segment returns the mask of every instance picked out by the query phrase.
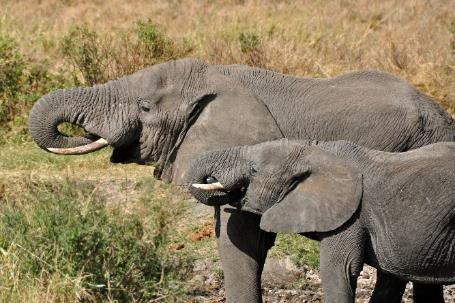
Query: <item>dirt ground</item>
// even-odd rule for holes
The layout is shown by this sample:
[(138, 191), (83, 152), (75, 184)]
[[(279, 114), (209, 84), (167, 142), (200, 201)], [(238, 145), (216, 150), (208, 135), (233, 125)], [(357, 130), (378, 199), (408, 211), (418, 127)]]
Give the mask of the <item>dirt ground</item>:
[[(306, 267), (300, 268), (296, 267), (288, 257), (283, 259), (273, 258), (268, 258), (263, 275), (263, 297), (265, 303), (298, 303), (323, 302), (323, 295), (319, 273), (315, 270)], [(192, 282), (201, 287), (210, 294), (196, 297), (194, 302), (210, 303), (215, 302), (224, 302), (224, 291), (222, 281), (213, 269), (220, 266), (217, 262), (213, 263), (201, 260), (195, 264)], [(365, 266), (358, 280), (356, 295), (356, 302), (363, 303), (367, 303), (373, 291), (376, 278), (375, 269), (369, 266)], [(455, 302), (455, 284), (444, 288), (445, 302)], [(412, 297), (412, 285), (408, 282), (402, 302), (407, 303), (413, 302)]]

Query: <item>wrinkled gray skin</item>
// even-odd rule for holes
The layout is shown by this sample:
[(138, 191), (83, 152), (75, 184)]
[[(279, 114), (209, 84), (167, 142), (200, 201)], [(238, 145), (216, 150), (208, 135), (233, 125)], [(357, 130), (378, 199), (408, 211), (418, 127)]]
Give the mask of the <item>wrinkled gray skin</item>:
[[(246, 66), (212, 66), (196, 60), (185, 59), (156, 65), (120, 79), (92, 87), (59, 90), (46, 95), (37, 102), (30, 113), (29, 128), (34, 139), (42, 149), (72, 147), (90, 143), (102, 136), (114, 149), (111, 162), (156, 163), (156, 176), (180, 185), (190, 159), (201, 152), (221, 148), (258, 143), (279, 138), (332, 140), (345, 139), (376, 149), (388, 151), (403, 151), (439, 141), (455, 141), (455, 125), (451, 117), (429, 98), (405, 82), (385, 73), (370, 71), (357, 72), (330, 79), (311, 79), (288, 76)], [(261, 302), (260, 277), (268, 248), (273, 245), (275, 234), (259, 230), (259, 217), (229, 206), (225, 206), (216, 210), (218, 245), (224, 271), (227, 302)], [(57, 124), (69, 122), (83, 126), (90, 134), (85, 138), (71, 138), (63, 136), (57, 131)]]
[[(398, 281), (410, 280), (422, 283), (447, 284), (455, 283), (455, 143), (438, 143), (403, 153), (389, 153), (370, 150), (346, 141), (327, 142), (295, 141), (283, 139), (256, 145), (232, 148), (206, 153), (193, 163), (188, 172), (188, 179), (191, 184), (221, 183), (225, 188), (207, 191), (190, 186), (191, 193), (200, 201), (209, 205), (223, 201), (235, 202), (239, 209), (261, 215), (260, 227), (269, 232), (300, 233), (321, 241), (321, 275), (326, 302), (354, 302), (356, 281), (365, 261)], [(382, 294), (388, 291), (388, 285), (377, 285), (372, 302), (392, 302)]]

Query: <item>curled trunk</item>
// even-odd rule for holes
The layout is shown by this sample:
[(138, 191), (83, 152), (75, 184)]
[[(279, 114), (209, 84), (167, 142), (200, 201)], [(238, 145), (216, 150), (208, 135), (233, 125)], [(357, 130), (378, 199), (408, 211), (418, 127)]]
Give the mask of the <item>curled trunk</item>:
[[(108, 144), (115, 145), (122, 144), (126, 139), (134, 123), (131, 123), (131, 107), (128, 96), (123, 95), (124, 89), (120, 81), (112, 81), (105, 84), (87, 88), (78, 88), (58, 90), (43, 97), (34, 105), (29, 117), (29, 129), (33, 138), (40, 147), (46, 150), (57, 153), (73, 154), (82, 152), (68, 152), (77, 147), (82, 147), (85, 153), (101, 148)], [(58, 127), (63, 122), (75, 124), (85, 129), (91, 135), (84, 137), (69, 137), (59, 132)], [(67, 152), (59, 152), (60, 149), (67, 149)], [(98, 140), (100, 138), (106, 141)]]

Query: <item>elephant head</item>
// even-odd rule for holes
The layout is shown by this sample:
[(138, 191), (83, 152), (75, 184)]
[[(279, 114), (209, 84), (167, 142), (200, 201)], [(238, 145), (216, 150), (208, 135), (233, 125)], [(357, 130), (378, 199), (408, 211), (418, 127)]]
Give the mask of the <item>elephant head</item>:
[[(242, 120), (246, 130), (240, 136), (258, 142), (265, 136), (270, 137), (270, 129), (277, 128), (264, 105), (251, 93), (214, 68), (200, 61), (193, 59), (182, 59), (156, 65), (133, 74), (107, 83), (90, 87), (59, 90), (42, 97), (34, 106), (29, 116), (29, 128), (33, 138), (42, 149), (59, 154), (80, 154), (92, 152), (110, 144), (114, 149), (111, 158), (112, 162), (160, 163), (165, 164), (172, 161), (186, 134), (204, 109), (213, 107), (209, 116), (199, 120), (200, 128), (196, 138), (204, 137), (205, 143), (219, 148), (229, 145), (246, 143), (221, 133), (236, 133), (230, 130), (236, 126), (236, 120)], [(64, 122), (69, 122), (83, 127), (88, 134), (84, 137), (69, 137), (59, 133), (57, 126)], [(198, 149), (193, 145), (201, 142), (184, 145), (187, 150)], [(255, 113), (251, 120), (244, 117), (251, 112)], [(282, 134), (275, 130), (275, 138)], [(233, 112), (232, 117), (228, 116), (228, 112)]]
[(187, 176), (193, 196), (201, 202), (210, 205), (232, 203), (243, 210), (262, 215), (261, 228), (267, 231), (295, 233), (331, 231), (339, 227), (351, 218), (358, 208), (362, 194), (362, 176), (353, 165), (311, 142), (300, 142), (284, 139), (251, 146), (238, 147), (205, 153), (193, 162)]

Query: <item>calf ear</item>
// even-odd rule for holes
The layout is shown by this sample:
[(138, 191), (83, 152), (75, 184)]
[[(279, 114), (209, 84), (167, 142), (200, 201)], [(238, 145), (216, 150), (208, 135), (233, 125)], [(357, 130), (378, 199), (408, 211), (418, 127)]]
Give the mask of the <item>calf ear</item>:
[(330, 231), (339, 227), (352, 217), (359, 205), (362, 194), (362, 175), (349, 163), (328, 152), (317, 147), (312, 147), (307, 150), (309, 154), (302, 159), (311, 167), (309, 175), (300, 182), (293, 190), (286, 194), (282, 200), (267, 210), (262, 216), (260, 226), (265, 231), (289, 233), (322, 232)]

